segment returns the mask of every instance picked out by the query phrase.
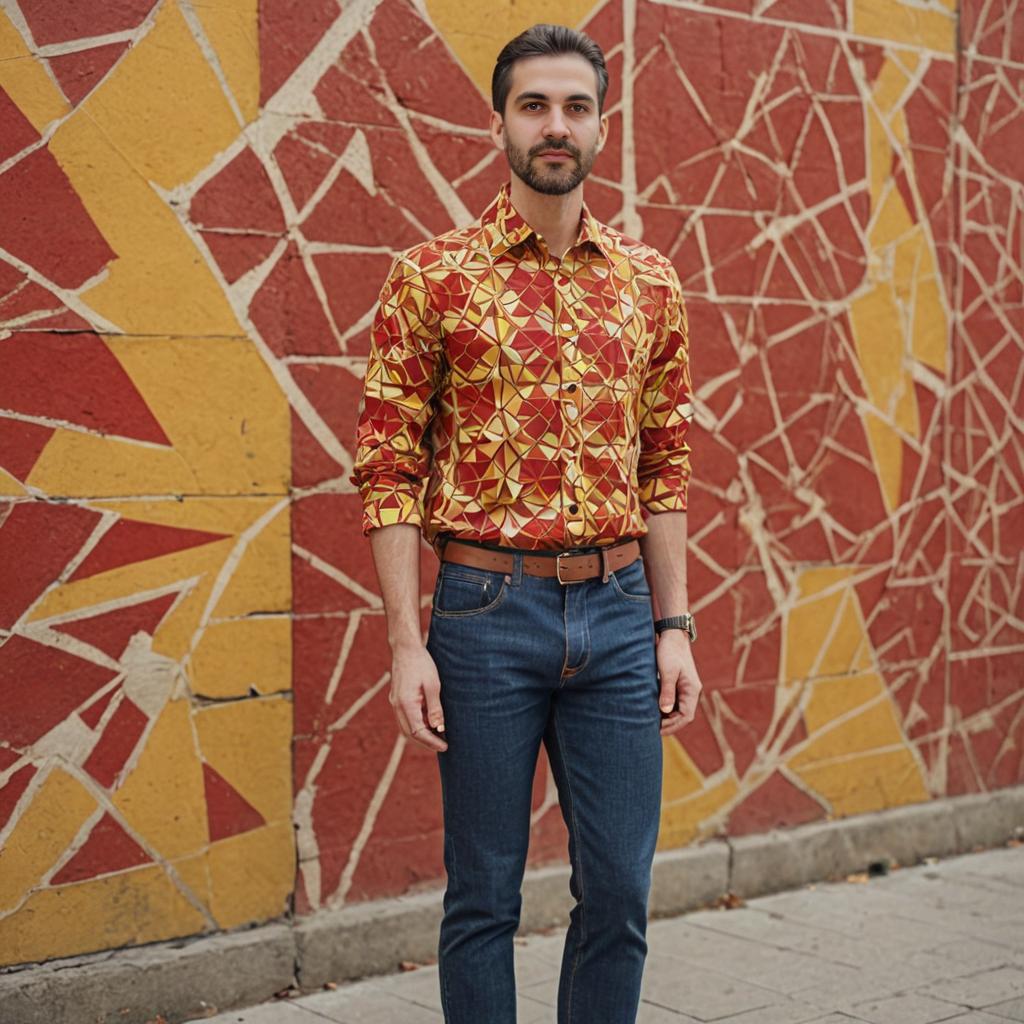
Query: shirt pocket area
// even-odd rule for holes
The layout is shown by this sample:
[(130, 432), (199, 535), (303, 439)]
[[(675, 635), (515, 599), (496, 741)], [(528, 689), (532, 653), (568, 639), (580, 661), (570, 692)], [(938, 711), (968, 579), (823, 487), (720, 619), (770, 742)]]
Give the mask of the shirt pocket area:
[(503, 602), (506, 593), (507, 581), (504, 574), (443, 561), (438, 575), (433, 598), (433, 614), (443, 617), (463, 617), (479, 615), (495, 608)]

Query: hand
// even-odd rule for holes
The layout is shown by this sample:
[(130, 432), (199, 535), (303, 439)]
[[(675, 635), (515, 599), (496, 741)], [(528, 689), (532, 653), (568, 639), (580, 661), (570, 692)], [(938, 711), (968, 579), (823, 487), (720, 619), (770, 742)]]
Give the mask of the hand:
[(683, 630), (667, 630), (658, 637), (656, 655), (660, 684), (659, 704), (662, 714), (661, 735), (666, 736), (678, 731), (695, 718), (697, 704), (702, 687), (694, 660), (689, 637)]
[(424, 646), (420, 644), (393, 649), (392, 674), (389, 702), (393, 708), (402, 733), (428, 749), (440, 752), (447, 750), (448, 744), (438, 733), (444, 733), (444, 721), (440, 698), (440, 681), (434, 662)]

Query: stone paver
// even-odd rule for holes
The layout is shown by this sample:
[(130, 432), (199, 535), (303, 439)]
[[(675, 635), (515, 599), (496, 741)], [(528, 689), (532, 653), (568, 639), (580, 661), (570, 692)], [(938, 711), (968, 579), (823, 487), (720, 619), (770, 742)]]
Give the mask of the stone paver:
[(1006, 1002), (992, 1005), (987, 1008), (988, 1013), (1007, 1020), (1019, 1022), (1024, 1022), (1024, 998), (1017, 998)]
[(854, 1011), (860, 1016), (874, 1024), (933, 1024), (946, 1021), (961, 1014), (962, 1010), (946, 1001), (934, 998), (918, 993), (907, 993), (878, 1000), (871, 1000), (854, 1004)]
[[(1004, 1024), (1024, 1021), (1024, 848), (1015, 846), (900, 870), (863, 884), (833, 882), (751, 900), (745, 908), (729, 911), (706, 910), (650, 923), (648, 935), (650, 951), (637, 1024), (967, 1024)], [(442, 1024), (436, 965), (369, 980), (298, 998), (206, 1018), (207, 1024)], [(519, 997), (518, 1024), (555, 1024), (562, 935), (540, 935), (517, 939), (515, 950)]]

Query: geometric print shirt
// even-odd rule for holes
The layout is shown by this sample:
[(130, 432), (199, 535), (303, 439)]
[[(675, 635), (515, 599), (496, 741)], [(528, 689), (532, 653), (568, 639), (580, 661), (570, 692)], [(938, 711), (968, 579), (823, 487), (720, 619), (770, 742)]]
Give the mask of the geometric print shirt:
[(512, 205), (507, 184), (477, 222), (416, 246), (396, 257), (382, 291), (373, 326), (352, 478), (363, 501), (363, 532), (396, 523), (417, 524), (430, 543), (440, 534), (524, 549), (558, 549), (597, 545), (646, 533), (645, 514), (686, 510), (690, 466), (687, 433), (692, 414), (686, 313), (679, 280), (670, 262), (658, 252), (599, 223), (584, 206), (577, 242), (557, 261)]

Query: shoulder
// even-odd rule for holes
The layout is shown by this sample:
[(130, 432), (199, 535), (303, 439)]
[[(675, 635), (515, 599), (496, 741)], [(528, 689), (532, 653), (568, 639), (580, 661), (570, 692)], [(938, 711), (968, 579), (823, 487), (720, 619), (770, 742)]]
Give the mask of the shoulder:
[(403, 278), (420, 275), (430, 278), (446, 275), (458, 266), (458, 261), (455, 257), (483, 244), (483, 233), (479, 221), (466, 226), (452, 229), (397, 253), (394, 259), (391, 275)]
[(681, 291), (678, 275), (670, 259), (652, 246), (607, 226), (601, 225), (602, 236), (605, 241), (608, 254), (614, 264), (626, 264), (634, 276), (648, 286), (665, 288), (677, 296)]

